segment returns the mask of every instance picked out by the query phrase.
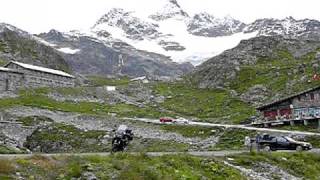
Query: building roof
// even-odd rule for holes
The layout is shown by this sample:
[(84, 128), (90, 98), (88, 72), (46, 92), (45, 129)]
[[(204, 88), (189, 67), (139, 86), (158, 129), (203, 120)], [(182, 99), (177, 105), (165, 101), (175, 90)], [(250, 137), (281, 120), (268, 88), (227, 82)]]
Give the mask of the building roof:
[(283, 102), (293, 98), (301, 95), (304, 94), (308, 93), (315, 90), (320, 89), (320, 85), (312, 88), (310, 88), (308, 89), (292, 95), (282, 98), (267, 104), (265, 104), (257, 108), (257, 110), (262, 110), (269, 107)]
[(57, 75), (62, 76), (73, 78), (75, 77), (65, 72), (59, 70), (51, 69), (43, 67), (27, 64), (15, 61), (12, 61), (8, 63), (5, 67), (9, 65), (11, 63), (17, 64), (18, 65), (24, 68), (32, 70), (44, 72)]
[(16, 70), (3, 67), (0, 67), (0, 71), (10, 72), (15, 73), (24, 74), (22, 72), (16, 71)]

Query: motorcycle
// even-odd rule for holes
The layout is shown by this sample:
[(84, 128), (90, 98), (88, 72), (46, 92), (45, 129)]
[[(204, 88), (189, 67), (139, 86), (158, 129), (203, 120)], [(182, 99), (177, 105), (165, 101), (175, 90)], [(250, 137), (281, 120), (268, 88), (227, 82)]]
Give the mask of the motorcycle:
[(121, 152), (126, 150), (126, 148), (129, 144), (129, 142), (133, 140), (133, 135), (132, 130), (128, 129), (127, 126), (121, 125), (116, 132), (116, 133), (113, 139), (112, 140), (112, 147), (111, 152)]

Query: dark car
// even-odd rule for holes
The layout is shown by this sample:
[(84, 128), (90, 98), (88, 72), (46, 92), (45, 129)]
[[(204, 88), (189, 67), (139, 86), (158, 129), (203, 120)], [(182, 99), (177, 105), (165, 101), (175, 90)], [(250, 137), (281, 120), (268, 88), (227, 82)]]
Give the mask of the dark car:
[(312, 149), (312, 145), (309, 143), (305, 142), (297, 141), (289, 137), (285, 136), (280, 136), (276, 137), (272, 137), (262, 138), (258, 143), (258, 144), (264, 151), (287, 150), (295, 150), (299, 151), (306, 150), (310, 150)]

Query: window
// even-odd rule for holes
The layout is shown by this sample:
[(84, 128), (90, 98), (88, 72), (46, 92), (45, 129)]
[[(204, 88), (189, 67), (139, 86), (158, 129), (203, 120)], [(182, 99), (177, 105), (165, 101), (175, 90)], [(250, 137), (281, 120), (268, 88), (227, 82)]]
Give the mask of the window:
[(287, 142), (287, 139), (286, 139), (282, 137), (277, 137), (277, 142), (278, 142), (282, 143)]
[(310, 96), (311, 100), (314, 100), (314, 94), (312, 93), (310, 93)]

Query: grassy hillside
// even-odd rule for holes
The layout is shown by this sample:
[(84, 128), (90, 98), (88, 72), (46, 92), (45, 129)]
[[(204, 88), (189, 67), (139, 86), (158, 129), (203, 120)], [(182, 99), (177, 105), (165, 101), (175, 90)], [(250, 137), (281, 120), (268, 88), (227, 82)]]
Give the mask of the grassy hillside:
[(176, 83), (172, 84), (168, 83), (159, 83), (154, 88), (156, 93), (161, 95), (167, 97), (164, 103), (161, 104), (161, 106), (167, 109), (185, 116), (191, 116), (199, 118), (204, 120), (221, 122), (224, 121), (238, 123), (245, 120), (251, 116), (255, 114), (255, 109), (248, 104), (235, 97), (232, 97), (230, 93), (226, 90), (208, 89), (200, 89), (189, 85), (184, 83)]
[(47, 89), (41, 89), (21, 91), (20, 96), (16, 98), (12, 98), (2, 99), (0, 102), (0, 108), (9, 108), (18, 106), (22, 106), (35, 107), (44, 109), (61, 111), (66, 112), (73, 112), (94, 115), (108, 115), (108, 113), (117, 113), (121, 117), (154, 117), (152, 118), (168, 115), (167, 113), (160, 112), (155, 109), (151, 107), (139, 108), (133, 105), (123, 104), (119, 104), (113, 105), (91, 102), (81, 102), (57, 101), (53, 99), (46, 96)]
[[(316, 73), (320, 73), (320, 68), (316, 71), (313, 70), (313, 64), (316, 63), (315, 58), (316, 53), (320, 52), (320, 48), (317, 51), (311, 52), (299, 58), (295, 58), (288, 50), (278, 50), (276, 56), (279, 57), (275, 59), (263, 58), (258, 59), (256, 64), (252, 65), (244, 65), (240, 66), (241, 70), (237, 74), (236, 78), (231, 82), (230, 88), (235, 90), (240, 93), (244, 93), (251, 87), (255, 85), (263, 85), (270, 91), (274, 94), (279, 94), (283, 95), (290, 94), (301, 91), (314, 86), (320, 85), (320, 81), (312, 81), (312, 76)], [(302, 69), (299, 67), (304, 64), (306, 66)]]
[(27, 159), (19, 159), (12, 161), (0, 160), (0, 179), (7, 179), (16, 178), (17, 176), (15, 172), (19, 172), (22, 177), (29, 179), (68, 179), (84, 177), (84, 173), (90, 172), (100, 179), (124, 179), (129, 180), (172, 179), (214, 179), (218, 180), (226, 179), (230, 179), (238, 180), (245, 179), (238, 171), (227, 166), (215, 159), (209, 158), (203, 158), (181, 155), (172, 156), (150, 157), (143, 155), (143, 154), (135, 156), (124, 154), (119, 154), (107, 157), (92, 156), (82, 157), (63, 157), (47, 158), (39, 156), (34, 156)]
[[(229, 179), (240, 180), (249, 178), (244, 176), (237, 170), (224, 164), (223, 161), (229, 161), (229, 163), (261, 173), (269, 173), (260, 165), (268, 164), (275, 168), (279, 168), (296, 177), (304, 179), (318, 179), (320, 170), (320, 155), (309, 153), (280, 153), (256, 154), (246, 154), (234, 155), (223, 158), (201, 157), (196, 157), (184, 155), (168, 155), (157, 157), (150, 157), (143, 154), (137, 155), (117, 154), (106, 157), (95, 156), (69, 157), (60, 156), (49, 158), (36, 155), (26, 159), (4, 160), (0, 160), (0, 179), (16, 179), (20, 177), (28, 179), (61, 179), (84, 178), (89, 175), (94, 176), (100, 179), (127, 179), (131, 180), (138, 179), (152, 179), (156, 180), (161, 179), (211, 179), (218, 180)], [(268, 174), (274, 179), (282, 179), (278, 174)]]

